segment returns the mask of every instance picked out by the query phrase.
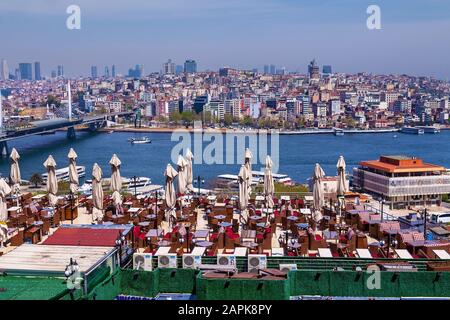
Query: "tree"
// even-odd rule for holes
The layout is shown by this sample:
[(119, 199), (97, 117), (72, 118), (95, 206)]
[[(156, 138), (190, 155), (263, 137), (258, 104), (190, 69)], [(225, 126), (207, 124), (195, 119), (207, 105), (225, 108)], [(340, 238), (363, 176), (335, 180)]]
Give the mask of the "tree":
[(52, 95), (48, 95), (47, 98), (47, 103), (50, 107), (53, 103), (55, 106), (55, 107), (59, 108), (60, 106), (60, 102), (56, 97)]
[(233, 122), (233, 118), (232, 115), (228, 114), (226, 114), (224, 115), (224, 119), (223, 121), (226, 126), (230, 126)]
[(179, 123), (182, 118), (181, 115), (178, 111), (173, 111), (175, 112), (170, 113), (169, 117), (170, 121), (172, 121), (176, 123), (177, 124)]
[(185, 123), (189, 123), (189, 124), (193, 122), (194, 118), (194, 114), (190, 111), (183, 111), (181, 114), (181, 118)]
[(33, 185), (34, 183), (35, 188), (38, 188), (38, 184), (39, 185), (43, 184), (43, 180), (42, 176), (38, 173), (34, 173), (30, 178), (30, 181)]

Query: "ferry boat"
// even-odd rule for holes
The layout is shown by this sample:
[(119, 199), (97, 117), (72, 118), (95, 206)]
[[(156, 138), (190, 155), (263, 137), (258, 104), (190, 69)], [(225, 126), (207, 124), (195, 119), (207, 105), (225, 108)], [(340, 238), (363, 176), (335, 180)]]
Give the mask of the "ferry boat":
[[(229, 189), (233, 190), (239, 188), (238, 181), (238, 175), (230, 174), (222, 174), (217, 176), (216, 183), (218, 189)], [(288, 175), (284, 174), (273, 173), (274, 182), (281, 183), (285, 185), (291, 185), (295, 183), (292, 180)], [(252, 171), (252, 177), (251, 186), (263, 183), (264, 179), (264, 172), (260, 171)]]
[[(143, 189), (149, 187), (152, 183), (150, 178), (146, 177), (136, 177), (136, 179), (132, 178), (128, 178), (122, 177), (122, 183), (123, 189), (127, 190), (131, 192), (138, 191), (139, 189)], [(87, 179), (83, 185), (78, 189), (82, 192), (89, 193), (92, 189), (92, 181), (91, 179)], [(109, 186), (110, 182), (110, 178), (106, 178), (102, 180), (103, 187), (108, 186)]]
[[(69, 180), (69, 167), (65, 167), (65, 168), (58, 169), (55, 171), (57, 180), (60, 181), (68, 182)], [(77, 169), (78, 177), (81, 178), (85, 177), (86, 172), (85, 171), (85, 166), (77, 166), (76, 169)], [(47, 180), (48, 176), (47, 172), (46, 172), (42, 174), (42, 177), (45, 183)]]
[(344, 130), (339, 128), (333, 128), (333, 134), (336, 136), (343, 136), (344, 134)]
[(423, 129), (419, 127), (402, 127), (400, 131), (400, 132), (408, 134), (416, 134), (420, 135), (424, 134), (424, 129)]
[(130, 143), (135, 144), (144, 144), (151, 143), (151, 140), (147, 137), (143, 137), (141, 138), (130, 138), (129, 141)]
[(415, 127), (421, 129), (425, 132), (423, 133), (431, 134), (435, 134), (440, 133), (440, 128), (433, 126), (417, 126), (419, 127)]

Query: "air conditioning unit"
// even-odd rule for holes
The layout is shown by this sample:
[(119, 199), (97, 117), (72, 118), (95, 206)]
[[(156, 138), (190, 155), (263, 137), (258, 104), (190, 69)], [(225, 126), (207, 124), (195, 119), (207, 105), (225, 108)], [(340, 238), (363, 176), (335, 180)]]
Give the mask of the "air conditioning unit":
[(236, 258), (234, 255), (230, 254), (218, 254), (217, 257), (217, 264), (220, 266), (226, 266), (235, 267), (236, 265)]
[(134, 253), (133, 256), (133, 269), (135, 270), (152, 271), (153, 267), (152, 266), (152, 254), (142, 253)]
[(201, 256), (199, 255), (187, 254), (183, 254), (182, 258), (182, 262), (183, 268), (188, 269), (197, 269), (201, 264)]
[(167, 254), (159, 255), (158, 258), (158, 268), (177, 268), (177, 254), (173, 253), (175, 254)]
[(280, 264), (279, 267), (280, 271), (286, 272), (287, 273), (292, 270), (297, 270), (297, 265), (295, 264)]
[(252, 272), (257, 273), (259, 269), (263, 269), (267, 268), (267, 255), (250, 254), (248, 256), (248, 272)]

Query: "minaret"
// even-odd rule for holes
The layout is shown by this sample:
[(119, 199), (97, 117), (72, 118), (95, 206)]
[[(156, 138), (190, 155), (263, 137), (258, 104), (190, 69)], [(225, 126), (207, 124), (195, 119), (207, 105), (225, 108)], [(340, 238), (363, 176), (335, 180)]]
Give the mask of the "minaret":
[(68, 103), (69, 111), (68, 109), (69, 115), (69, 121), (73, 120), (72, 119), (72, 108), (71, 97), (71, 93), (70, 80), (68, 80), (67, 88), (68, 92)]

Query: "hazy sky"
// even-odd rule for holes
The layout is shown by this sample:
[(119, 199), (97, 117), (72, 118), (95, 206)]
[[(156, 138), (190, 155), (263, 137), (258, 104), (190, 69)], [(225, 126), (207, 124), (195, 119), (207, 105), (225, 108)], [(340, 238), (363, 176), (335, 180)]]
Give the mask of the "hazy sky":
[[(67, 76), (89, 75), (91, 65), (98, 65), (99, 74), (103, 74), (104, 65), (115, 64), (118, 73), (126, 74), (129, 67), (136, 64), (144, 64), (146, 73), (161, 70), (161, 64), (171, 57), (177, 64), (182, 64), (187, 57), (197, 60), (200, 70), (215, 69), (224, 66), (262, 70), (264, 64), (272, 64), (292, 70), (306, 71), (307, 63), (315, 57), (319, 64), (332, 64), (334, 71), (343, 72), (403, 73), (434, 76), (445, 79), (450, 76), (450, 0), (444, 0), (260, 0), (22, 0), (0, 0), (0, 58), (6, 58), (12, 70), (20, 62), (40, 61), (43, 75), (48, 75), (59, 64), (63, 64)], [(368, 30), (366, 26), (367, 15), (366, 10), (369, 4), (378, 4), (381, 8), (382, 30)], [(70, 30), (66, 28), (67, 8), (71, 3), (81, 7), (81, 30)]]

